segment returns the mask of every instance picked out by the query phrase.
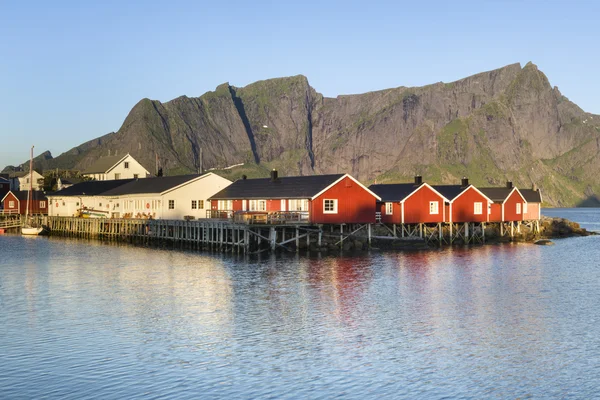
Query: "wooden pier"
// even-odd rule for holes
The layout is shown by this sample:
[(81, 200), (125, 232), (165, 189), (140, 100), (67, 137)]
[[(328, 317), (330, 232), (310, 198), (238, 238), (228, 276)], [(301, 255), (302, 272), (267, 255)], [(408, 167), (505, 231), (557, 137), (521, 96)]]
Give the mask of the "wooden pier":
[(382, 223), (366, 224), (353, 224), (303, 225), (298, 223), (290, 224), (255, 224), (227, 219), (179, 220), (118, 219), (62, 217), (44, 217), (40, 222), (48, 227), (51, 235), (149, 243), (181, 243), (202, 249), (225, 252), (250, 253), (278, 249), (295, 253), (301, 249), (344, 249), (351, 240), (363, 244), (363, 248), (370, 248), (376, 242), (380, 243), (394, 241), (419, 242), (429, 246), (439, 246), (461, 244), (484, 244), (486, 240), (486, 232), (493, 228), (509, 241), (521, 232), (521, 228), (525, 226), (533, 233), (539, 233), (539, 221), (492, 223), (447, 223), (425, 224), (399, 224), (387, 225)]

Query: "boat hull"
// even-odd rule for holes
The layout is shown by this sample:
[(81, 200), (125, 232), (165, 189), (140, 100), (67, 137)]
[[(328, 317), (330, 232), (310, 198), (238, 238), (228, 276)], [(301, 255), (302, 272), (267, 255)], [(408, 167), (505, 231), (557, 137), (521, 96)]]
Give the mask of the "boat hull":
[(22, 235), (40, 235), (44, 230), (44, 228), (42, 227), (22, 227), (21, 230)]

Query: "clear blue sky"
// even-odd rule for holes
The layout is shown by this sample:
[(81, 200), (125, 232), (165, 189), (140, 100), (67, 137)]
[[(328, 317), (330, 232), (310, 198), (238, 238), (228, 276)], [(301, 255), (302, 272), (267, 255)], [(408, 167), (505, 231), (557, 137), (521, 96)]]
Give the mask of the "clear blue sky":
[(198, 96), (226, 81), (240, 87), (260, 79), (305, 74), (316, 90), (330, 97), (400, 86), (417, 86), (442, 81), (447, 82), (512, 63), (533, 61), (565, 95), (589, 112), (600, 113), (600, 93), (598, 40), (600, 36), (599, 5), (591, 1), (367, 1), (193, 1), (57, 1), (0, 0), (0, 167), (27, 161), (30, 145), (36, 145), (35, 155), (49, 149), (54, 156), (86, 141), (118, 129), (132, 107), (143, 97), (166, 101), (182, 95)]

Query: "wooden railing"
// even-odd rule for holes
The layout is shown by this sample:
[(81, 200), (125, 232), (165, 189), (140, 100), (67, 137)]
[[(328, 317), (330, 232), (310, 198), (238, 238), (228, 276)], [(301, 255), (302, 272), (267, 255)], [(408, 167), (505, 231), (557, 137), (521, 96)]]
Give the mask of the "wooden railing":
[(0, 215), (15, 215), (19, 214), (18, 210), (14, 209), (10, 209), (12, 210), (0, 210)]
[(222, 210), (207, 210), (207, 218), (218, 219), (227, 219), (232, 220), (236, 223), (251, 224), (290, 224), (305, 223), (309, 222), (309, 212), (297, 211), (276, 211), (272, 212), (260, 211), (242, 211)]

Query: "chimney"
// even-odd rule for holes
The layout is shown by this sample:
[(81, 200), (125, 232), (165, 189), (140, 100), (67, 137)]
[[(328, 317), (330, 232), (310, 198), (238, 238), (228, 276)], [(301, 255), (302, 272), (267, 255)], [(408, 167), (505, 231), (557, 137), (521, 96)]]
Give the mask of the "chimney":
[(506, 184), (506, 188), (511, 189), (513, 188), (513, 182), (511, 181), (507, 181)]
[(415, 185), (419, 185), (422, 184), (422, 176), (418, 175), (417, 174), (414, 178), (414, 181)]
[(538, 189), (537, 185), (534, 183), (532, 185), (532, 189), (533, 191), (537, 191)]
[(243, 174), (245, 175), (242, 175), (241, 179), (242, 177), (242, 180), (246, 180), (247, 179), (247, 175)]
[(461, 181), (461, 185), (462, 187), (466, 187), (469, 186), (469, 179), (467, 177), (463, 177)]
[(273, 169), (271, 172), (271, 181), (274, 182), (278, 179), (278, 173), (276, 169)]

